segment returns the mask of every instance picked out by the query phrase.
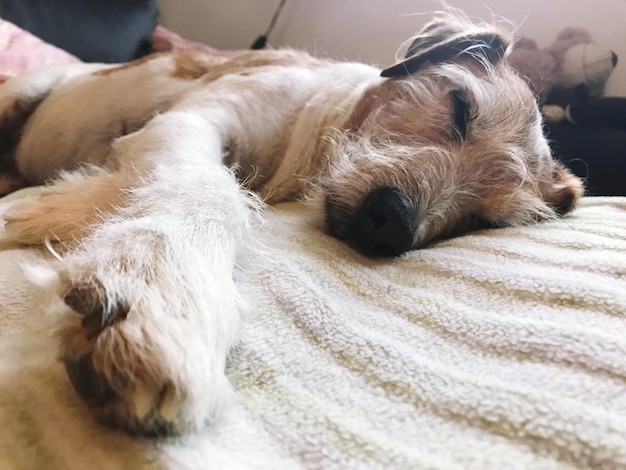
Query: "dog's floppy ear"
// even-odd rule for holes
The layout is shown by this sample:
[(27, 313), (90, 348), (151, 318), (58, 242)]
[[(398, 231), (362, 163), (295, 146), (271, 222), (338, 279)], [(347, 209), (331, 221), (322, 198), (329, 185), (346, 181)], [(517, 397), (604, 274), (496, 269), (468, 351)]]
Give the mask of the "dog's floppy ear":
[(559, 215), (563, 215), (572, 211), (575, 207), (577, 202), (584, 193), (583, 185), (580, 179), (576, 176), (561, 163), (555, 161), (552, 173), (552, 179), (543, 192), (543, 196), (547, 205), (553, 209)]
[(433, 64), (454, 61), (464, 58), (471, 58), (484, 65), (497, 63), (504, 58), (510, 45), (510, 41), (506, 34), (491, 26), (480, 26), (446, 17), (438, 19), (428, 24), (414, 38), (407, 51), (404, 60), (380, 72), (382, 77), (395, 77), (408, 75), (429, 64)]

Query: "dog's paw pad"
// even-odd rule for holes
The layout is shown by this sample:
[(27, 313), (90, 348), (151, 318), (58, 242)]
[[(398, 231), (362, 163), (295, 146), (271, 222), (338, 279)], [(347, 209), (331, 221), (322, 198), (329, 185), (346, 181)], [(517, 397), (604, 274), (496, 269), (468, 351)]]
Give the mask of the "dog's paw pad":
[(79, 323), (70, 323), (70, 328), (66, 329), (62, 343), (64, 348), (62, 358), (68, 377), (79, 396), (90, 405), (97, 406), (103, 404), (115, 395), (114, 389), (123, 389), (128, 386), (128, 380), (115, 370), (111, 370), (105, 375), (95, 367), (93, 355), (96, 351), (96, 342), (99, 336), (105, 329), (126, 318), (129, 308), (125, 303), (121, 302), (106, 308), (100, 299), (100, 291), (95, 287), (87, 285), (80, 285), (72, 288), (63, 297), (64, 303), (82, 317)]
[(107, 308), (104, 306), (96, 289), (84, 286), (78, 286), (73, 288), (63, 297), (63, 301), (73, 310), (83, 316), (81, 323), (83, 333), (88, 341), (94, 340), (106, 327), (110, 326), (116, 322), (125, 319), (128, 314), (130, 308), (125, 302), (119, 302)]
[(99, 406), (104, 404), (114, 396), (113, 392), (105, 378), (94, 369), (91, 355), (85, 355), (76, 360), (68, 359), (63, 360), (67, 374), (74, 388), (78, 394), (88, 405), (95, 406)]
[(95, 289), (85, 286), (74, 286), (63, 298), (64, 302), (75, 311), (85, 316), (89, 316), (93, 314), (98, 314), (102, 315), (103, 311), (103, 306)]
[(94, 280), (90, 282), (75, 284), (62, 296), (62, 300), (73, 312), (61, 336), (62, 358), (66, 372), (75, 391), (94, 411), (101, 422), (124, 428), (131, 432), (147, 435), (171, 434), (175, 430), (183, 395), (171, 380), (160, 371), (148, 373), (141, 368), (143, 350), (147, 345), (135, 341), (134, 335), (127, 332), (135, 330), (125, 322), (130, 312), (129, 303), (118, 300), (113, 303), (102, 286)]

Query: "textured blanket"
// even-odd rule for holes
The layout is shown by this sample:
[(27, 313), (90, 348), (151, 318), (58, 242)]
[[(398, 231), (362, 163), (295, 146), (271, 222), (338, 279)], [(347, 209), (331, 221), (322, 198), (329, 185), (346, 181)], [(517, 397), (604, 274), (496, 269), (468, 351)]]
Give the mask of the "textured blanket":
[(269, 212), (265, 235), (267, 251), (240, 275), (240, 284), (253, 308), (228, 369), (238, 399), (224, 409), (220, 420), (201, 434), (168, 440), (141, 440), (97, 426), (73, 391), (58, 362), (48, 333), (49, 323), (42, 298), (21, 272), (20, 262), (42, 256), (37, 251), (6, 248), (0, 254), (0, 468), (275, 468), (479, 468), (626, 468), (626, 198), (587, 198), (570, 218), (534, 226), (478, 232), (416, 251), (394, 260), (369, 260), (312, 227), (311, 216), (298, 204), (287, 204)]

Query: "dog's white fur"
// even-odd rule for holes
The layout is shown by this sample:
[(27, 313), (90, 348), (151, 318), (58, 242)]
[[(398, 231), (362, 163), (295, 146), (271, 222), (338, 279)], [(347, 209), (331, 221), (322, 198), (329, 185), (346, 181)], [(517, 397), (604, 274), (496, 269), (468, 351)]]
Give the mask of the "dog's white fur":
[[(347, 238), (345, 224), (367, 195), (378, 186), (401, 187), (420, 222), (412, 247), (464, 230), (466, 218), (478, 214), (494, 225), (525, 223), (569, 211), (581, 193), (580, 182), (552, 161), (531, 92), (505, 63), (469, 57), (430, 64), (410, 77), (382, 78), (379, 69), (364, 64), (327, 61), (290, 51), (253, 53), (230, 60), (215, 57), (163, 55), (125, 66), (81, 64), (42, 70), (10, 81), (0, 88), (0, 125), (9, 128), (19, 114), (28, 115), (13, 153), (20, 177), (30, 183), (43, 183), (62, 170), (66, 171), (35, 201), (23, 203), (6, 217), (6, 237), (24, 243), (59, 242), (60, 260), (51, 281), (44, 286), (65, 302), (56, 302), (61, 353), (74, 384), (104, 420), (133, 431), (145, 433), (176, 432), (196, 429), (212, 418), (230, 392), (224, 372), (225, 359), (236, 338), (244, 306), (232, 276), (240, 249), (246, 246), (258, 200), (247, 191), (253, 188), (269, 203), (314, 193), (313, 203), (325, 202), (333, 234)], [(473, 96), (473, 127), (471, 137), (460, 142), (450, 129), (449, 91), (460, 87)], [(248, 185), (238, 184), (233, 172)], [(92, 164), (76, 170), (76, 163)]]

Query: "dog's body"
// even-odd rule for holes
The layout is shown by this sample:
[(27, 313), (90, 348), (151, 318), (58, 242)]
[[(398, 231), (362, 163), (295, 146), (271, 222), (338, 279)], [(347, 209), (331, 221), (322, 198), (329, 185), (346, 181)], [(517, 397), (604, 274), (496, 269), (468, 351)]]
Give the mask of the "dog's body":
[(18, 170), (11, 182), (42, 183), (64, 170), (68, 171), (36, 200), (18, 205), (6, 218), (5, 237), (28, 245), (57, 240), (63, 253), (54, 281), (48, 287), (55, 295), (63, 360), (75, 388), (103, 419), (138, 433), (177, 432), (197, 428), (212, 417), (229, 390), (223, 371), (226, 356), (235, 339), (243, 305), (232, 277), (238, 253), (245, 244), (256, 202), (249, 188), (271, 203), (303, 197), (322, 210), (328, 231), (370, 255), (395, 255), (438, 239), (483, 226), (505, 226), (532, 222), (570, 211), (583, 190), (579, 181), (552, 159), (541, 129), (541, 118), (529, 88), (504, 62), (508, 40), (490, 27), (476, 27), (448, 18), (429, 24), (411, 46), (408, 59), (384, 72), (364, 64), (327, 61), (292, 51), (253, 52), (230, 59), (197, 55), (159, 55), (121, 66), (82, 64), (40, 71), (8, 82), (0, 90), (0, 125), (4, 133), (5, 166)]

